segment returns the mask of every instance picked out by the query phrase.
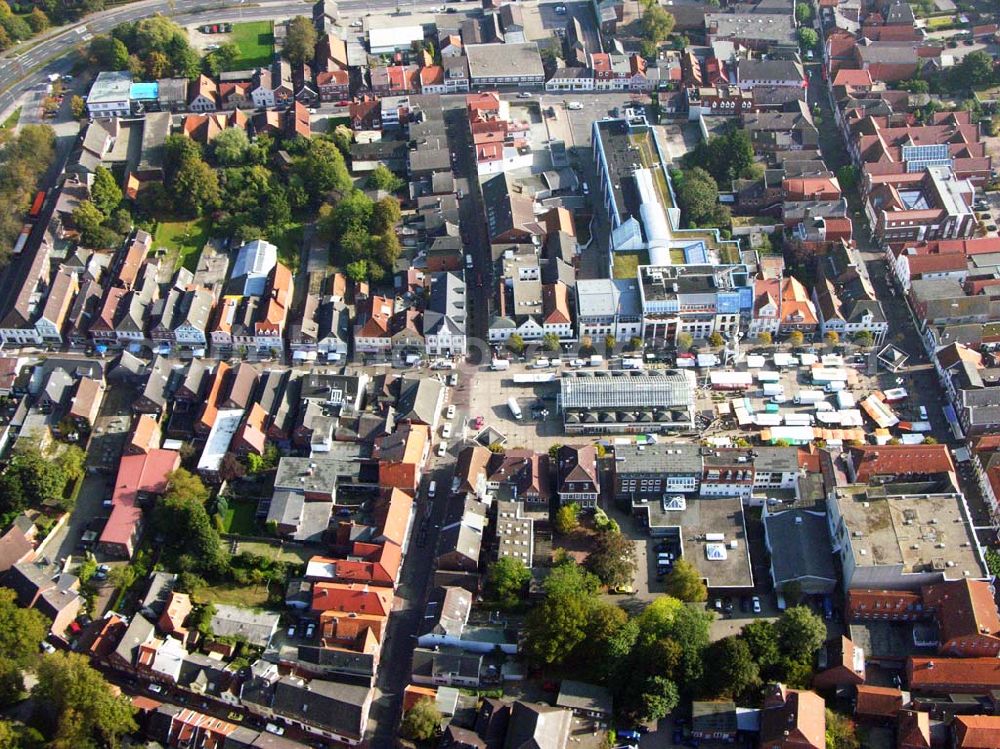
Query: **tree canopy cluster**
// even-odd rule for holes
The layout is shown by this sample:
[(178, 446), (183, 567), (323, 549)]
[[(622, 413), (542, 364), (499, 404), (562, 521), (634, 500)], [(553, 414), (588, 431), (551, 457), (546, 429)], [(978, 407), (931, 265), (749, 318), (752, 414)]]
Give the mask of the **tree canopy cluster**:
[(28, 15), (15, 15), (6, 1), (0, 0), (0, 51), (8, 49), (16, 43), (25, 40), (47, 28), (50, 24), (49, 17), (41, 7), (35, 7)]
[(724, 134), (711, 136), (707, 141), (702, 141), (684, 157), (684, 163), (689, 168), (700, 167), (709, 173), (716, 182), (728, 187), (733, 180), (748, 176), (754, 165), (754, 155), (752, 143), (745, 130), (731, 127)]
[(83, 201), (74, 209), (73, 220), (80, 233), (80, 242), (87, 247), (100, 248), (110, 248), (118, 245), (131, 228), (132, 216), (128, 209), (122, 205), (123, 194), (113, 174), (103, 166), (98, 166), (95, 171), (94, 179), (91, 189), (91, 199)]
[(336, 204), (326, 203), (320, 207), (317, 224), (320, 235), (332, 241), (332, 262), (345, 268), (347, 276), (355, 281), (368, 280), (375, 282), (392, 273), (395, 262), (401, 252), (401, 247), (393, 226), (401, 219), (399, 201), (390, 195), (375, 202), (360, 190), (352, 189)]
[(83, 654), (58, 652), (44, 657), (37, 667), (37, 683), (32, 691), (38, 715), (33, 722), (46, 726), (52, 737), (48, 745), (52, 749), (95, 749), (100, 746), (115, 746), (120, 736), (138, 729), (133, 717), (135, 710), (128, 696), (111, 689), (101, 673), (90, 666)]
[(761, 618), (750, 623), (737, 635), (711, 643), (709, 630), (714, 614), (668, 595), (656, 599), (635, 617), (596, 596), (601, 584), (597, 576), (572, 561), (566, 559), (553, 568), (543, 584), (545, 597), (529, 614), (526, 621), (526, 653), (534, 664), (557, 667), (579, 678), (611, 688), (620, 716), (639, 721), (655, 720), (669, 713), (683, 696), (690, 698), (734, 697), (754, 702), (759, 698), (759, 688), (764, 681), (779, 680), (792, 686), (806, 687), (812, 678), (814, 654), (824, 642), (826, 630), (822, 620), (805, 607), (789, 608), (775, 623)]
[(190, 44), (185, 29), (165, 16), (155, 15), (135, 22), (126, 22), (114, 27), (110, 37), (96, 37), (91, 43), (91, 54), (98, 63), (113, 63), (108, 69), (120, 70), (127, 69), (135, 76), (143, 75), (153, 79), (167, 77), (195, 78), (201, 71), (201, 60), (199, 54)]
[(690, 228), (707, 227), (727, 227), (731, 220), (729, 208), (719, 203), (719, 190), (716, 181), (711, 174), (701, 167), (695, 167), (675, 174), (678, 178), (674, 181), (675, 191), (685, 224)]
[(311, 20), (302, 16), (296, 16), (289, 21), (282, 51), (285, 57), (293, 64), (312, 63), (315, 56), (315, 49), (318, 39), (316, 29)]
[(168, 489), (157, 505), (154, 518), (156, 527), (163, 536), (165, 547), (176, 554), (176, 566), (179, 570), (193, 572), (215, 578), (224, 577), (230, 570), (230, 555), (224, 546), (205, 506), (210, 493), (198, 477), (182, 468), (173, 472), (168, 479)]
[(72, 509), (72, 500), (66, 496), (67, 485), (83, 476), (84, 455), (81, 449), (75, 446), (66, 446), (54, 454), (45, 454), (38, 448), (33, 446), (17, 450), (0, 473), (0, 515), (3, 519), (2, 523), (5, 527), (14, 516), (26, 509), (47, 505), (64, 510)]
[(0, 200), (6, 209), (0, 213), (0, 263), (5, 264), (9, 261), (11, 249), (24, 224), (24, 216), (31, 204), (39, 180), (54, 158), (54, 132), (49, 126), (37, 125), (24, 125), (17, 133), (6, 140), (0, 154)]
[(648, 58), (655, 58), (660, 44), (667, 40), (675, 27), (675, 18), (660, 5), (655, 2), (644, 2), (642, 16), (640, 24), (641, 42), (641, 54)]

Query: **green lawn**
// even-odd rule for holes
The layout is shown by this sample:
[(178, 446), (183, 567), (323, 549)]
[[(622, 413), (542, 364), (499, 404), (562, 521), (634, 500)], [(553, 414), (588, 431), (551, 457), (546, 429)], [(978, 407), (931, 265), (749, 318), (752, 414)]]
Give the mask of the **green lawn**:
[(266, 238), (278, 247), (278, 259), (294, 273), (298, 268), (300, 260), (303, 235), (303, 224), (294, 221), (284, 227), (280, 232)]
[(254, 609), (263, 609), (267, 607), (268, 601), (268, 592), (265, 584), (256, 585), (250, 584), (243, 586), (232, 584), (219, 584), (205, 587), (201, 593), (201, 597), (216, 604), (239, 606)]
[(257, 505), (256, 501), (242, 502), (232, 500), (223, 516), (223, 526), (226, 533), (242, 535), (253, 535), (259, 532), (255, 517)]
[(18, 124), (22, 109), (21, 107), (17, 107), (12, 113), (0, 126), (0, 129), (10, 129), (14, 127)]
[(164, 221), (158, 222), (154, 235), (154, 248), (165, 248), (169, 257), (173, 260), (175, 268), (184, 267), (193, 272), (196, 269), (201, 250), (207, 241), (210, 227), (210, 220), (206, 217), (187, 221)]
[(644, 251), (636, 252), (613, 252), (612, 278), (621, 279), (625, 278), (630, 279), (637, 279), (637, 272), (640, 264), (649, 264), (648, 254)]
[(229, 66), (231, 70), (239, 70), (265, 66), (272, 62), (274, 51), (273, 22), (264, 20), (233, 24), (230, 40), (239, 47), (241, 55)]
[(307, 562), (315, 553), (313, 549), (301, 546), (290, 546), (271, 544), (261, 541), (239, 541), (236, 553), (247, 552), (274, 560), (298, 564)]

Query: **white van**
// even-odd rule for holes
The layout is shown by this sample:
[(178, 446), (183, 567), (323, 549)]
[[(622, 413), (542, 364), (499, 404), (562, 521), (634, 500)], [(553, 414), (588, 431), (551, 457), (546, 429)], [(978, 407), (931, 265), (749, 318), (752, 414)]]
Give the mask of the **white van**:
[(432, 480), (429, 485), (427, 494), (429, 498), (435, 497), (436, 491), (436, 481)]

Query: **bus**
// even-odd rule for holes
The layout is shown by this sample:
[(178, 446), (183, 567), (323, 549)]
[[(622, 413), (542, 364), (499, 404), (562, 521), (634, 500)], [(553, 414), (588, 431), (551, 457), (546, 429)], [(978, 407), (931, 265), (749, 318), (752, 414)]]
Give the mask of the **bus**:
[(28, 215), (29, 220), (32, 221), (37, 220), (44, 205), (46, 197), (46, 191), (38, 191), (31, 205)]
[(24, 250), (32, 228), (30, 224), (25, 224), (14, 245), (12, 253), (15, 256), (19, 255)]

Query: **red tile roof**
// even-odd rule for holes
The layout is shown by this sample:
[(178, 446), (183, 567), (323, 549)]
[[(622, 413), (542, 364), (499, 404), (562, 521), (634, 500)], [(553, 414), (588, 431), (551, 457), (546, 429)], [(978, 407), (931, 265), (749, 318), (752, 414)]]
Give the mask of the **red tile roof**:
[(873, 476), (912, 475), (927, 475), (941, 473), (954, 473), (955, 467), (947, 446), (939, 444), (930, 445), (892, 445), (855, 447), (851, 449), (851, 456), (856, 470), (858, 483), (868, 483)]
[(872, 686), (862, 684), (856, 687), (856, 698), (855, 711), (857, 715), (872, 717), (894, 717), (903, 706), (903, 697), (900, 689)]
[(873, 83), (869, 70), (841, 69), (836, 74), (833, 81), (833, 86), (847, 86), (862, 87), (866, 86), (870, 87)]
[(961, 715), (956, 717), (952, 727), (954, 735), (956, 749), (997, 749), (1000, 745), (1000, 716), (984, 715)]
[(137, 523), (141, 520), (142, 511), (138, 504), (138, 494), (162, 494), (166, 489), (168, 475), (180, 466), (180, 454), (176, 451), (156, 448), (145, 454), (125, 456), (121, 458), (112, 496), (112, 511), (99, 539), (100, 544), (113, 544), (130, 545)]
[(312, 610), (317, 612), (338, 611), (353, 613), (365, 613), (386, 616), (391, 612), (393, 593), (391, 589), (374, 587), (370, 588), (366, 585), (350, 583), (334, 583), (316, 582), (313, 587)]
[(925, 606), (935, 608), (940, 630), (942, 643), (965, 636), (982, 635), (1000, 635), (1000, 616), (991, 586), (988, 582), (980, 580), (961, 579), (923, 586), (922, 593)]
[(907, 679), (910, 690), (943, 693), (967, 693), (978, 694), (1000, 689), (1000, 658), (991, 657), (967, 658), (911, 657), (907, 659)]

